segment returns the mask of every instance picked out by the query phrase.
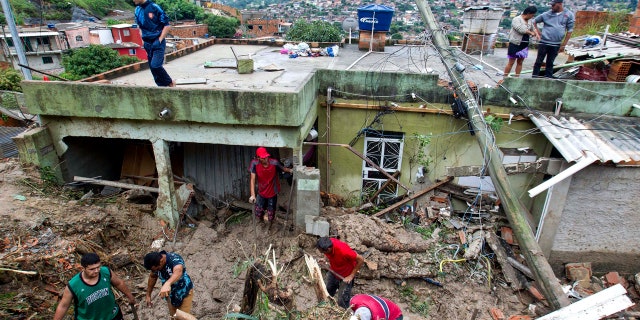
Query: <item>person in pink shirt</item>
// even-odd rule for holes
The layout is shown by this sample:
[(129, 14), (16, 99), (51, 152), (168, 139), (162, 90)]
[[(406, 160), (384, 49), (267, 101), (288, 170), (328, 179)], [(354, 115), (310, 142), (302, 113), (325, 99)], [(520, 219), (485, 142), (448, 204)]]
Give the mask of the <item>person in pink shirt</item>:
[(394, 303), (388, 299), (373, 295), (365, 294), (357, 294), (352, 297), (350, 301), (350, 308), (355, 312), (349, 320), (403, 320), (402, 310)]

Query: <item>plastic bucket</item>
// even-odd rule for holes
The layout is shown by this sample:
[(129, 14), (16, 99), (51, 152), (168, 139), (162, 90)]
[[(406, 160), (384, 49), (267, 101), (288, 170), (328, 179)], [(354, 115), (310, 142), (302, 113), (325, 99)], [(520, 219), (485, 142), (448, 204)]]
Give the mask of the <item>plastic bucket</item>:
[(629, 75), (628, 77), (627, 75), (625, 82), (630, 83), (638, 83), (640, 79), (640, 75)]

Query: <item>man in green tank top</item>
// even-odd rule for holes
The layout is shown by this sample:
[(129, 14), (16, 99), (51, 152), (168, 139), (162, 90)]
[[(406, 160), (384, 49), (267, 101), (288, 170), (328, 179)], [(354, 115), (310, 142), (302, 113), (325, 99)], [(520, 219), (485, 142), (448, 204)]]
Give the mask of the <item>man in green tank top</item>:
[(125, 282), (107, 267), (102, 265), (99, 256), (94, 253), (86, 253), (81, 259), (82, 271), (73, 277), (65, 288), (62, 298), (58, 305), (53, 320), (61, 320), (65, 316), (72, 302), (74, 306), (74, 319), (81, 320), (119, 320), (123, 318), (122, 312), (117, 303), (111, 287), (115, 287), (127, 297), (128, 301), (131, 305), (135, 305), (135, 299)]

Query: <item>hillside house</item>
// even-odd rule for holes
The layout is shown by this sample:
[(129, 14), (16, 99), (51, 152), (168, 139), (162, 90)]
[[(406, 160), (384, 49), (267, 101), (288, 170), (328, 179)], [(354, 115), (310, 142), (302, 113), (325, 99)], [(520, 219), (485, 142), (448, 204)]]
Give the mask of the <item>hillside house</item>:
[[(47, 30), (37, 31), (29, 31), (25, 29), (19, 32), (20, 41), (24, 50), (29, 66), (42, 71), (53, 70), (62, 68), (62, 55), (63, 51), (69, 49), (60, 32)], [(7, 30), (5, 34), (0, 35), (0, 45), (3, 54), (0, 57), (0, 61), (11, 62), (15, 69), (20, 69), (17, 54), (15, 48), (15, 42), (11, 34)]]
[[(247, 167), (257, 146), (266, 146), (276, 158), (291, 160), (297, 168), (293, 203), (298, 224), (303, 224), (305, 215), (319, 214), (319, 191), (334, 192), (356, 202), (399, 171), (395, 189), (382, 196), (394, 196), (427, 186), (428, 182), (454, 175), (459, 183), (465, 175), (484, 179), (482, 149), (467, 127), (467, 120), (454, 117), (450, 107), (454, 100), (451, 90), (440, 82), (438, 72), (425, 73), (425, 52), (403, 48), (385, 48), (384, 60), (373, 54), (363, 57), (355, 45), (343, 47), (337, 57), (302, 57), (292, 59), (270, 46), (272, 42), (255, 41), (253, 46), (218, 38), (168, 55), (165, 67), (178, 82), (178, 88), (157, 88), (143, 63), (88, 79), (84, 83), (24, 81), (23, 85), (28, 109), (48, 125), (21, 136), (23, 149), (46, 150), (47, 154), (26, 154), (24, 160), (61, 169), (57, 174), (67, 182), (78, 176), (118, 180), (128, 176), (158, 178), (157, 216), (173, 224), (177, 218), (174, 177), (184, 178), (206, 192), (214, 202), (249, 198)], [(500, 87), (476, 87), (477, 98), (486, 112), (503, 121), (502, 129), (495, 133), (496, 144), (505, 151), (504, 165), (514, 168), (509, 178), (512, 189), (533, 216), (532, 230), (540, 229), (540, 243), (548, 242), (546, 256), (560, 269), (563, 263), (590, 259), (596, 272), (604, 270), (622, 256), (632, 262), (617, 271), (636, 272), (640, 241), (633, 232), (640, 227), (637, 197), (620, 197), (618, 190), (639, 190), (640, 172), (634, 153), (640, 150), (636, 105), (640, 105), (639, 84), (507, 78)], [(575, 171), (573, 181), (564, 180), (530, 198), (526, 193), (582, 160), (558, 151), (574, 143), (557, 144), (543, 129), (549, 126), (532, 119), (538, 115), (547, 115), (546, 122), (555, 123), (551, 118), (572, 117), (587, 127), (591, 118), (623, 131), (628, 155), (623, 159), (591, 158), (589, 171)], [(571, 223), (579, 216), (585, 221), (600, 221), (602, 216), (615, 217), (615, 224), (596, 233), (588, 225)], [(251, 57), (255, 65), (253, 74), (238, 74), (234, 57)], [(567, 241), (566, 234), (575, 236), (590, 233), (589, 243)], [(319, 132), (317, 147), (306, 143), (313, 128)], [(597, 177), (604, 192), (593, 193), (596, 172), (608, 173)], [(531, 150), (531, 154), (516, 154), (516, 162), (509, 150)], [(561, 114), (554, 114), (559, 98), (563, 104)], [(204, 61), (212, 61), (218, 68), (203, 68)], [(355, 155), (360, 152), (381, 169)], [(422, 166), (425, 177), (424, 182), (416, 176)], [(610, 238), (626, 245), (611, 247)], [(109, 79), (111, 84), (90, 83), (102, 79)], [(429, 136), (429, 142), (421, 149), (419, 142)], [(509, 97), (519, 97), (520, 103), (514, 106)], [(550, 169), (550, 162), (563, 164), (555, 170)], [(600, 139), (599, 146), (613, 141)], [(469, 169), (467, 175), (455, 173)], [(316, 152), (311, 161), (307, 155)]]

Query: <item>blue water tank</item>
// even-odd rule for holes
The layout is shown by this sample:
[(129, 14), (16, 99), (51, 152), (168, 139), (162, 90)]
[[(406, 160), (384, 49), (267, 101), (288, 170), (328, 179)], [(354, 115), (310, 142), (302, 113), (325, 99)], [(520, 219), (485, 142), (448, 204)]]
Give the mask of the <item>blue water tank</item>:
[(394, 9), (390, 7), (382, 5), (372, 4), (358, 8), (358, 16), (359, 28), (360, 30), (377, 31), (389, 31), (394, 11)]

